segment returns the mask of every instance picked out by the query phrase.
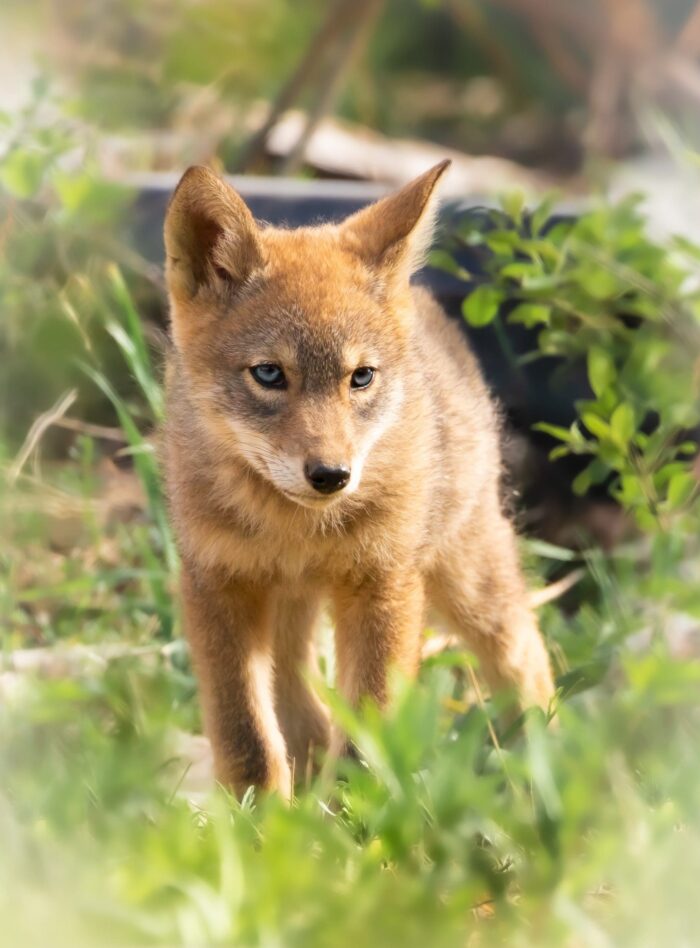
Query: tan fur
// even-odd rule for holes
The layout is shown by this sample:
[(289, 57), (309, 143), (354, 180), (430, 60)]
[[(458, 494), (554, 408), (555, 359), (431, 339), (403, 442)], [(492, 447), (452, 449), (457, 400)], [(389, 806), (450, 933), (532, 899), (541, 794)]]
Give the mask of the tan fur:
[[(367, 697), (387, 703), (391, 668), (414, 674), (426, 611), (432, 605), (466, 638), (491, 687), (513, 687), (523, 703), (547, 705), (553, 690), (548, 658), (527, 601), (513, 531), (499, 504), (500, 463), (496, 414), (474, 358), (460, 333), (426, 291), (409, 286), (409, 278), (429, 240), (436, 184), (444, 163), (388, 198), (338, 224), (289, 231), (257, 227), (239, 195), (205, 168), (187, 171), (171, 200), (165, 231), (174, 346), (168, 365), (164, 450), (168, 492), (183, 562), (182, 594), (185, 621), (220, 780), (240, 793), (251, 784), (290, 795), (292, 774), (304, 775), (309, 751), (329, 743), (328, 714), (306, 683), (313, 653), (312, 632), (321, 607), (328, 600), (335, 620), (338, 686), (353, 704)], [(351, 468), (350, 484), (338, 493), (319, 496), (304, 478), (304, 463), (313, 460)], [(281, 365), (288, 383), (285, 390), (264, 389), (249, 370), (262, 363)], [(366, 389), (351, 389), (350, 376), (360, 366), (376, 367), (374, 382)]]

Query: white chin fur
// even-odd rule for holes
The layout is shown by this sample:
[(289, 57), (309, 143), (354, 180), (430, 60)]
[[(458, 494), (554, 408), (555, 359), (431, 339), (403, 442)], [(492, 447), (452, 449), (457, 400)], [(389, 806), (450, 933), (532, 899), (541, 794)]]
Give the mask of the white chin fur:
[(347, 493), (347, 489), (329, 495), (313, 494), (295, 494), (282, 490), (278, 486), (278, 490), (290, 501), (309, 509), (322, 509), (330, 506), (335, 502), (339, 501)]

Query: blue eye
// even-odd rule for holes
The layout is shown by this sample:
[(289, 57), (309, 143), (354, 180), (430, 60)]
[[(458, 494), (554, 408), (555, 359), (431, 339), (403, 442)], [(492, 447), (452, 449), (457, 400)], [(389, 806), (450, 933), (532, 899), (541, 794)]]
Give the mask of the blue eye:
[(366, 388), (372, 383), (375, 372), (374, 368), (366, 366), (363, 366), (356, 369), (351, 376), (351, 388), (361, 389)]
[(283, 370), (279, 365), (269, 363), (266, 363), (251, 367), (250, 371), (253, 377), (258, 383), (264, 387), (281, 389), (286, 387), (286, 379)]

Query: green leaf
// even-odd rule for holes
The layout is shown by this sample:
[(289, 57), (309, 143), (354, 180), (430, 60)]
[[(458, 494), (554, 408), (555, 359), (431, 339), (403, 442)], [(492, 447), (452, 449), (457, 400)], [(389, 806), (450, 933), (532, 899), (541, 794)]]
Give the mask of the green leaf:
[(20, 199), (29, 199), (34, 197), (42, 185), (47, 164), (47, 158), (42, 152), (17, 149), (7, 155), (0, 166), (0, 180), (13, 196)]
[(590, 476), (589, 469), (585, 467), (574, 479), (572, 483), (572, 491), (577, 496), (584, 496), (590, 488), (592, 484)]
[(609, 473), (609, 468), (600, 459), (595, 457), (586, 468), (577, 475), (572, 484), (572, 489), (577, 496), (581, 496), (589, 490), (591, 486), (598, 484), (605, 480)]
[(551, 308), (545, 305), (530, 303), (522, 303), (517, 306), (511, 312), (508, 317), (509, 322), (518, 323), (530, 328), (543, 323), (548, 325), (551, 314)]
[(617, 280), (613, 274), (608, 270), (598, 267), (584, 268), (580, 273), (579, 280), (582, 286), (593, 299), (602, 301), (615, 296), (619, 291), (619, 285)]
[(541, 258), (548, 260), (555, 265), (559, 265), (561, 258), (561, 251), (547, 239), (533, 239), (529, 238), (522, 241), (521, 246), (522, 251), (534, 259)]
[(616, 497), (625, 507), (634, 507), (647, 504), (647, 499), (642, 485), (639, 478), (635, 475), (631, 474), (623, 474), (620, 479), (619, 487), (616, 491)]
[(630, 404), (623, 403), (616, 408), (611, 417), (610, 424), (613, 436), (622, 447), (627, 447), (635, 432), (635, 419), (634, 412)]
[(484, 327), (493, 321), (497, 314), (504, 297), (502, 292), (491, 286), (479, 286), (466, 297), (462, 305), (462, 313), (469, 324), (475, 327)]
[(546, 237), (549, 242), (556, 248), (562, 249), (564, 245), (571, 233), (573, 224), (567, 220), (561, 221), (548, 229)]
[(563, 457), (565, 457), (571, 454), (573, 450), (569, 444), (563, 444), (554, 448), (549, 452), (548, 457), (550, 461), (555, 461)]
[(519, 281), (531, 276), (540, 274), (542, 270), (541, 266), (532, 262), (516, 261), (507, 264), (499, 270), (499, 276), (502, 278), (507, 278)]
[(684, 474), (688, 473), (688, 467), (684, 462), (677, 460), (665, 464), (658, 470), (654, 473), (653, 477), (654, 485), (661, 494), (664, 488), (667, 488), (672, 478), (678, 474)]
[(609, 424), (597, 415), (592, 412), (584, 412), (580, 418), (590, 433), (600, 440), (607, 440), (611, 438), (611, 429)]
[(676, 510), (686, 505), (692, 496), (698, 489), (698, 482), (694, 475), (690, 472), (676, 473), (671, 479), (668, 486), (667, 499), (668, 505), (670, 509)]
[(520, 226), (522, 219), (522, 214), (525, 200), (523, 191), (515, 190), (500, 196), (500, 204), (504, 212), (513, 219), (516, 224)]
[(574, 550), (539, 539), (532, 538), (525, 541), (525, 545), (530, 552), (543, 558), (564, 562), (571, 562), (581, 559), (581, 554)]
[(530, 216), (530, 224), (532, 233), (536, 236), (539, 236), (541, 232), (548, 222), (551, 216), (553, 208), (557, 200), (557, 194), (548, 194), (534, 210)]
[(542, 353), (550, 355), (570, 355), (576, 350), (577, 346), (575, 338), (569, 331), (547, 328), (541, 331), (538, 335), (538, 346)]
[(594, 346), (588, 351), (587, 365), (589, 382), (596, 396), (601, 397), (616, 378), (616, 368), (611, 354), (605, 349), (599, 346)]
[(532, 425), (532, 430), (542, 432), (548, 434), (557, 439), (567, 442), (571, 441), (573, 436), (571, 430), (563, 427), (543, 422)]
[(52, 177), (53, 184), (64, 209), (71, 215), (78, 216), (92, 223), (112, 222), (125, 202), (128, 190), (120, 185), (99, 179), (88, 173), (72, 174), (57, 172)]
[(486, 245), (496, 254), (511, 257), (520, 246), (522, 242), (520, 235), (513, 230), (492, 231), (486, 238)]
[(561, 293), (561, 287), (565, 285), (567, 281), (566, 277), (558, 273), (544, 274), (524, 277), (522, 283), (523, 289), (533, 293), (537, 293), (539, 298), (551, 296), (556, 292)]
[(453, 275), (464, 281), (468, 281), (472, 279), (472, 274), (459, 264), (452, 254), (447, 250), (443, 248), (435, 248), (430, 253), (428, 257), (428, 265), (437, 269), (440, 269)]
[(621, 451), (612, 439), (606, 440), (601, 438), (598, 442), (597, 449), (597, 453), (601, 460), (612, 469), (616, 471), (620, 471), (627, 467), (627, 456), (625, 452)]
[(652, 534), (656, 533), (659, 528), (659, 523), (658, 519), (652, 511), (645, 505), (640, 505), (634, 510), (634, 514), (637, 524), (642, 531)]

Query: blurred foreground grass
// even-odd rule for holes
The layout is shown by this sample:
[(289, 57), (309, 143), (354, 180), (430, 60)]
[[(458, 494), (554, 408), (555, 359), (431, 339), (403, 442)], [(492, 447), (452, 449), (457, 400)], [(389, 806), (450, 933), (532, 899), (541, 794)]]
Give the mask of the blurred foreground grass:
[[(219, 791), (188, 787), (188, 757), (178, 736), (197, 727), (191, 676), (181, 649), (143, 649), (112, 657), (98, 648), (106, 641), (152, 643), (138, 552), (125, 542), (118, 566), (94, 571), (73, 558), (69, 592), (57, 582), (40, 608), (61, 620), (47, 625), (69, 643), (90, 641), (97, 661), (56, 677), (4, 672), (0, 719), (0, 893), (2, 945), (326, 945), (694, 945), (698, 930), (697, 879), (700, 872), (700, 661), (673, 657), (662, 635), (653, 635), (642, 650), (627, 633), (660, 627), (664, 612), (643, 597), (632, 575), (595, 586), (595, 563), (590, 573), (594, 601), (566, 620), (555, 606), (545, 608), (544, 625), (562, 670), (583, 690), (562, 703), (558, 732), (546, 732), (538, 715), (528, 719), (524, 734), (508, 737), (490, 729), (492, 710), (471, 701), (465, 654), (446, 652), (428, 661), (418, 683), (403, 690), (394, 714), (386, 721), (370, 710), (360, 719), (338, 706), (366, 761), (346, 764), (312, 782), (289, 808), (279, 799), (234, 801)], [(30, 585), (20, 593), (14, 610), (36, 611)], [(38, 633), (27, 624), (16, 627), (14, 642)]]

